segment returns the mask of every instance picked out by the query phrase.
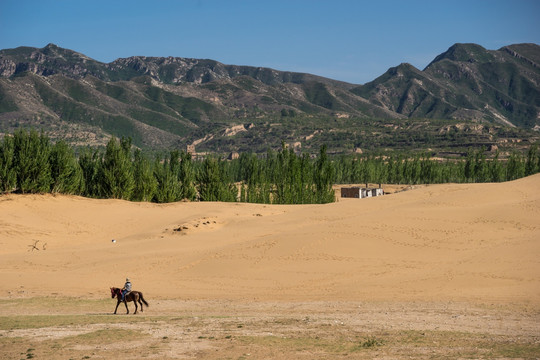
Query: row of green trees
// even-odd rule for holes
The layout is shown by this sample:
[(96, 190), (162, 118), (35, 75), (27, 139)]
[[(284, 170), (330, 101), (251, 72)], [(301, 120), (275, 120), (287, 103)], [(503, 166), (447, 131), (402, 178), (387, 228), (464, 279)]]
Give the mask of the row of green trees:
[(286, 204), (327, 203), (335, 201), (333, 187), (335, 178), (334, 169), (326, 153), (326, 146), (321, 147), (319, 155), (316, 159), (311, 159), (310, 155), (304, 154), (299, 156), (291, 149), (287, 149), (283, 146), (280, 152), (268, 151), (265, 157), (259, 157), (254, 154), (244, 153), (235, 161), (228, 164), (233, 177), (237, 182), (241, 183), (240, 201), (247, 202), (263, 203)]
[(336, 174), (336, 183), (372, 183), (415, 184), (488, 182), (497, 182), (513, 180), (540, 172), (540, 159), (537, 146), (532, 145), (525, 156), (515, 151), (506, 160), (501, 160), (498, 151), (492, 159), (487, 158), (485, 149), (475, 150), (470, 150), (464, 159), (452, 159), (441, 160), (433, 159), (426, 154), (409, 156), (402, 155), (386, 156), (342, 156), (333, 163)]
[(104, 151), (86, 149), (79, 157), (79, 163), (83, 178), (81, 195), (90, 197), (103, 198), (112, 198), (139, 201), (152, 201), (160, 203), (178, 201), (183, 199), (192, 200), (196, 198), (197, 192), (195, 186), (196, 178), (190, 154), (173, 151), (166, 158), (156, 157), (152, 162), (138, 149), (132, 150), (131, 140), (127, 138), (117, 139), (113, 137), (108, 143)]
[(41, 193), (53, 193), (74, 194), (97, 198), (111, 198), (138, 201), (151, 201), (160, 203), (184, 200), (217, 201), (238, 201), (287, 204), (302, 203), (322, 203), (334, 201), (332, 186), (334, 178), (331, 164), (326, 155), (326, 148), (322, 148), (320, 157), (314, 161), (307, 156), (299, 157), (284, 147), (279, 153), (269, 152), (264, 161), (253, 155), (243, 156), (241, 161), (229, 162), (210, 156), (201, 161), (193, 161), (189, 153), (173, 150), (164, 157), (156, 156), (152, 161), (139, 149), (133, 150), (130, 138), (111, 138), (104, 150), (86, 149), (78, 156), (63, 140), (52, 144), (48, 137), (35, 131), (20, 130), (11, 135), (5, 136), (0, 143), (0, 192)]
[(497, 182), (511, 180), (537, 173), (540, 169), (540, 159), (537, 146), (531, 146), (527, 154), (514, 153), (504, 160), (499, 159), (498, 153), (492, 158), (488, 158), (484, 149), (469, 152), (464, 159), (442, 161), (433, 159), (427, 155), (359, 156), (355, 155), (343, 156), (330, 160), (327, 155), (325, 146), (321, 147), (319, 155), (313, 159), (308, 154), (298, 155), (283, 146), (280, 151), (269, 151), (263, 156), (247, 153), (232, 161), (226, 161), (210, 156), (201, 161), (193, 161), (189, 153), (176, 151), (151, 159), (139, 149), (134, 149), (129, 138), (111, 138), (104, 150), (86, 149), (77, 156), (72, 148), (62, 141), (53, 144), (48, 137), (35, 131), (20, 130), (0, 140), (0, 192), (76, 194), (96, 198), (112, 198), (136, 201), (170, 202), (182, 200), (221, 201), (235, 201), (277, 204), (327, 203), (334, 201), (333, 183), (382, 183), (407, 184), (461, 182)]

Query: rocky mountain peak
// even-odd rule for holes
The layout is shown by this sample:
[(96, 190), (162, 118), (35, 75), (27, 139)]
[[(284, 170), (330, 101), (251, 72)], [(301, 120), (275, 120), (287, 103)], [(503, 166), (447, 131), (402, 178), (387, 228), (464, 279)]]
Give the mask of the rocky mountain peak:
[(494, 60), (493, 54), (481, 46), (476, 44), (466, 43), (467, 44), (457, 43), (452, 46), (445, 52), (437, 56), (426, 68), (427, 70), (431, 65), (444, 60), (447, 60), (455, 62), (482, 63), (492, 61)]

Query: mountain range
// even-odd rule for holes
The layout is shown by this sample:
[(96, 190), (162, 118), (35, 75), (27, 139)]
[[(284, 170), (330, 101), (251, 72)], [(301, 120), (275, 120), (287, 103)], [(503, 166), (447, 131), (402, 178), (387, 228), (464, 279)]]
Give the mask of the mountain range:
[(335, 152), (345, 152), (360, 148), (414, 148), (420, 144), (442, 148), (500, 143), (512, 138), (536, 141), (540, 124), (540, 46), (533, 44), (516, 44), (489, 51), (477, 44), (456, 44), (438, 56), (422, 71), (407, 63), (393, 67), (373, 81), (362, 85), (343, 82), (310, 74), (282, 71), (259, 67), (226, 65), (214, 60), (170, 57), (135, 56), (102, 63), (77, 52), (50, 44), (42, 48), (24, 47), (0, 50), (0, 131), (9, 132), (20, 127), (41, 128), (51, 136), (79, 145), (103, 145), (110, 136), (130, 136), (136, 146), (157, 149), (195, 145), (199, 151), (263, 151), (284, 141), (310, 151), (324, 142)]

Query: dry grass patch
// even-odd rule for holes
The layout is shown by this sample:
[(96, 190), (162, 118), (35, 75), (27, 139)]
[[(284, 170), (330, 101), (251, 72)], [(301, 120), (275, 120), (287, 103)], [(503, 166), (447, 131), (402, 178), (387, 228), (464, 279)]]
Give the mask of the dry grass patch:
[[(109, 315), (86, 313), (75, 314), (80, 307), (94, 306), (93, 301), (51, 299), (15, 300), (20, 305), (12, 310), (13, 315), (0, 308), (0, 359), (48, 359), (53, 360), (114, 358), (121, 351), (124, 357), (169, 359), (188, 358), (221, 359), (338, 359), (342, 358), (363, 359), (383, 358), (402, 359), (531, 359), (540, 357), (540, 336), (538, 330), (538, 311), (520, 309), (469, 307), (457, 304), (440, 306), (433, 304), (387, 304), (267, 303), (238, 303), (209, 301), (157, 301), (147, 315)], [(49, 314), (48, 301), (63, 304), (56, 314)], [(26, 308), (36, 306), (34, 315), (24, 313)], [(109, 308), (111, 303), (103, 301)]]
[(150, 335), (146, 334), (141, 333), (143, 332), (128, 329), (118, 328), (120, 329), (102, 329), (78, 335), (67, 337), (62, 340), (66, 343), (81, 344), (81, 343), (88, 344), (100, 344), (130, 341), (139, 340)]
[(279, 349), (286, 352), (304, 352), (323, 353), (329, 355), (345, 355), (368, 349), (374, 349), (384, 344), (383, 339), (368, 336), (364, 339), (353, 340), (340, 338), (336, 339), (313, 337), (300, 337), (268, 336), (243, 336), (238, 339), (245, 344), (256, 345), (261, 347)]
[(424, 358), (433, 357), (445, 359), (465, 358), (488, 359), (506, 358), (521, 359), (537, 358), (540, 354), (540, 342), (536, 339), (521, 339), (518, 337), (511, 337), (481, 333), (460, 332), (450, 331), (401, 331), (394, 334), (388, 334), (384, 338), (392, 352), (394, 356), (405, 357), (411, 354)]
[(540, 343), (536, 341), (513, 339), (509, 339), (503, 336), (442, 331), (399, 331), (373, 334), (341, 335), (329, 337), (327, 333), (321, 336), (307, 337), (300, 334), (285, 336), (243, 336), (236, 338), (244, 347), (250, 348), (253, 353), (264, 354), (278, 349), (284, 358), (309, 355), (315, 358), (340, 357), (347, 357), (371, 359), (375, 356), (388, 356), (393, 358), (442, 359), (470, 358), (481, 359), (536, 359), (540, 354)]
[[(18, 315), (14, 316), (0, 316), (0, 330), (10, 330), (33, 329), (55, 327), (83, 326), (95, 324), (137, 323), (150, 321), (147, 317), (101, 315)], [(157, 318), (152, 318), (153, 321), (157, 321)]]
[(5, 314), (42, 314), (44, 311), (53, 314), (71, 313), (82, 314), (108, 314), (113, 312), (117, 302), (113, 300), (109, 298), (101, 299), (89, 299), (62, 297), (38, 297), (10, 299), (0, 299), (0, 304), (1, 312)]
[(126, 354), (137, 356), (137, 351), (147, 352), (150, 336), (141, 332), (127, 329), (102, 329), (81, 334), (48, 340), (40, 340), (29, 337), (18, 337), (12, 338), (4, 337), (0, 337), (0, 357), (8, 359), (77, 359), (106, 358), (111, 355), (113, 351), (121, 351)]

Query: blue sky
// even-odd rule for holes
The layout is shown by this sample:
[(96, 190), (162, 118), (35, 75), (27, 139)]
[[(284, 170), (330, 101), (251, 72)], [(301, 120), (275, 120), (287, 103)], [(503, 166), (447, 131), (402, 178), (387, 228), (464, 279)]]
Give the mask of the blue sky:
[(437, 55), (443, 52), (455, 43), (477, 43), (491, 50), (510, 44), (528, 42), (540, 44), (540, 0), (453, 0), (408, 1), (382, 0), (361, 1), (275, 0), (271, 1), (225, 0), (144, 1), (98, 0), (88, 1), (66, 0), (0, 0), (0, 49), (22, 46), (43, 47), (49, 43), (74, 50), (102, 62), (110, 62), (117, 58), (137, 55), (154, 56), (171, 56), (214, 59), (226, 64), (261, 66), (282, 70), (305, 72), (359, 84), (373, 80), (391, 67), (407, 61), (421, 70)]

